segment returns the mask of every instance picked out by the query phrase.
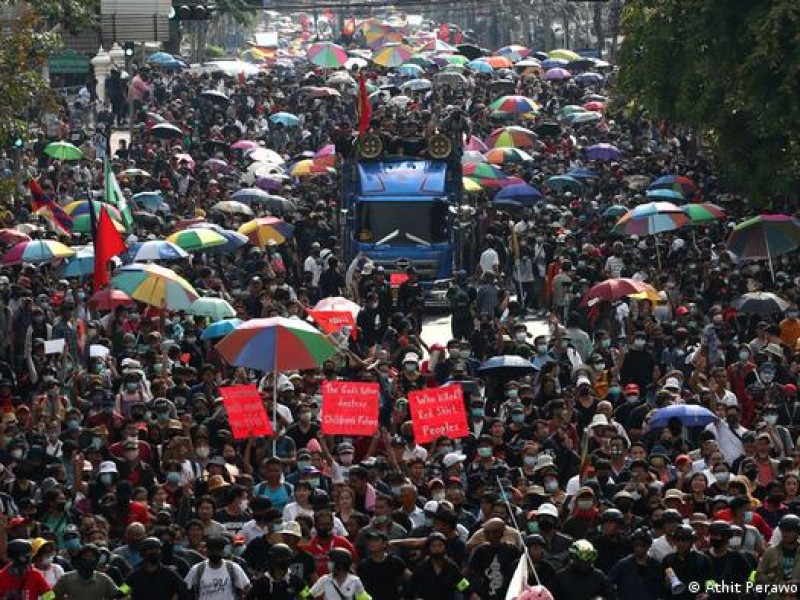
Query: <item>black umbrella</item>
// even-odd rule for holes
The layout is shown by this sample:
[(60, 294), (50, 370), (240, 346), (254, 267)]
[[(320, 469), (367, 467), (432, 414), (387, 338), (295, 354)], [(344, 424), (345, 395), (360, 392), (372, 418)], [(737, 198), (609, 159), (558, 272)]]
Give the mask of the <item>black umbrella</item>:
[(230, 149), (229, 144), (226, 142), (219, 140), (206, 140), (203, 145), (206, 151), (210, 156), (214, 156), (217, 152), (221, 152), (227, 155)]
[(581, 59), (575, 60), (568, 63), (566, 69), (572, 72), (580, 71), (592, 68), (595, 62), (589, 59), (583, 58)]
[(170, 123), (159, 123), (152, 127), (150, 132), (152, 136), (158, 139), (177, 139), (183, 137), (183, 131), (178, 127)]
[(542, 122), (533, 129), (536, 134), (540, 137), (544, 137), (548, 136), (555, 137), (559, 136), (561, 133), (561, 128), (559, 124), (554, 122)]
[(471, 60), (474, 60), (484, 55), (481, 48), (473, 44), (460, 44), (456, 46), (459, 53)]
[(132, 214), (134, 222), (144, 227), (150, 227), (155, 228), (164, 226), (164, 222), (162, 218), (152, 213), (144, 211), (136, 211)]
[(220, 104), (226, 104), (231, 101), (225, 94), (219, 91), (215, 90), (206, 90), (201, 92), (200, 96), (212, 102)]

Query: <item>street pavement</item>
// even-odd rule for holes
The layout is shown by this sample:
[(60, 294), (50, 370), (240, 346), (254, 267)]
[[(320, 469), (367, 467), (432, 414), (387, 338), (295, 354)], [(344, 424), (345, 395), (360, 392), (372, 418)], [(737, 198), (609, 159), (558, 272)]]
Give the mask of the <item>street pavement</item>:
[[(429, 316), (423, 321), (422, 336), (422, 340), (429, 346), (435, 343), (446, 345), (448, 341), (452, 338), (451, 325), (451, 319), (449, 315), (441, 314), (443, 315)], [(525, 322), (528, 328), (528, 331), (533, 337), (529, 338), (532, 343), (534, 336), (543, 335), (549, 336), (549, 326), (546, 319), (526, 319)]]

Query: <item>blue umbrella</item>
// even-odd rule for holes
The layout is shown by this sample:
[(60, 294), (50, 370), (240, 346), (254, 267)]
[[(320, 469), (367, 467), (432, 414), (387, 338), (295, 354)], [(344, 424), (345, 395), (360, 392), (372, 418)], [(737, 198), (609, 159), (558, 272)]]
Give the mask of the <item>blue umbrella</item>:
[(578, 179), (593, 179), (598, 178), (598, 174), (590, 169), (584, 168), (574, 168), (564, 175)]
[(132, 200), (138, 205), (151, 212), (156, 211), (164, 202), (164, 198), (161, 192), (157, 191), (150, 191), (148, 192), (141, 192), (132, 196)]
[(586, 73), (581, 73), (575, 76), (574, 80), (580, 83), (601, 83), (606, 79), (603, 75), (599, 73), (589, 72), (584, 72)]
[(559, 175), (550, 178), (546, 181), (546, 185), (551, 189), (560, 192), (565, 190), (580, 191), (582, 188), (582, 182), (570, 176), (563, 175)]
[(534, 367), (530, 361), (518, 355), (502, 355), (491, 358), (479, 366), (478, 371), (484, 374), (510, 374), (534, 371)]
[(568, 65), (569, 61), (563, 59), (555, 58), (549, 58), (542, 61), (541, 65), (544, 70), (548, 70), (554, 68), (562, 68)]
[(673, 201), (675, 200), (680, 201), (686, 200), (683, 194), (677, 190), (664, 188), (659, 188), (657, 189), (648, 189), (646, 192), (646, 197), (651, 199)]
[(279, 123), (287, 127), (296, 127), (300, 125), (300, 119), (295, 115), (290, 113), (284, 112), (279, 112), (269, 116), (269, 120), (274, 123)]
[(717, 416), (707, 408), (697, 405), (679, 404), (665, 407), (655, 412), (650, 421), (650, 428), (666, 427), (671, 419), (678, 419), (684, 426), (691, 427), (698, 427), (705, 426), (717, 420)]
[(500, 201), (512, 201), (523, 206), (531, 206), (542, 199), (542, 194), (534, 187), (526, 183), (521, 183), (508, 186), (500, 189), (494, 198), (495, 205)]
[(85, 246), (77, 251), (74, 257), (68, 259), (62, 270), (62, 276), (69, 278), (78, 278), (88, 276), (94, 274), (94, 250), (93, 246)]
[(243, 322), (241, 319), (235, 318), (227, 318), (213, 323), (204, 329), (200, 337), (204, 340), (219, 338), (223, 337), (232, 331)]
[(479, 60), (476, 59), (467, 63), (466, 66), (471, 69), (477, 72), (482, 73), (494, 73), (494, 68), (490, 64), (485, 61)]
[(245, 235), (232, 230), (225, 229), (217, 224), (202, 222), (190, 225), (188, 229), (196, 229), (196, 228), (213, 230), (226, 238), (227, 242), (218, 246), (208, 249), (208, 252), (215, 253), (229, 253), (237, 250), (248, 243), (249, 239)]
[(619, 160), (621, 154), (619, 150), (613, 145), (605, 143), (600, 143), (586, 148), (585, 153), (590, 160), (611, 161)]
[(231, 195), (231, 199), (240, 202), (248, 204), (252, 203), (265, 202), (269, 201), (271, 195), (259, 188), (244, 188), (235, 192)]
[(401, 75), (410, 76), (414, 77), (422, 74), (425, 70), (420, 66), (413, 63), (407, 63), (399, 66), (398, 71)]
[(180, 247), (166, 240), (159, 239), (157, 240), (150, 240), (133, 244), (126, 253), (126, 259), (130, 262), (180, 260), (187, 257), (188, 253)]
[(164, 52), (156, 52), (147, 57), (147, 62), (153, 64), (161, 66), (166, 65), (172, 63), (177, 60), (172, 54)]

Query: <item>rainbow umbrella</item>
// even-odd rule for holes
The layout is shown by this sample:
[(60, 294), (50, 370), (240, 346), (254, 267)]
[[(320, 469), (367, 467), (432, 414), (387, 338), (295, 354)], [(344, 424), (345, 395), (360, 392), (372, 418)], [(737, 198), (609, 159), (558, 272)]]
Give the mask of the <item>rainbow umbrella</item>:
[(54, 260), (73, 257), (76, 253), (74, 249), (54, 240), (33, 240), (18, 243), (5, 253), (0, 261), (4, 265), (13, 265), (23, 263), (45, 263)]
[[(71, 202), (63, 207), (64, 211), (69, 215), (75, 218), (82, 215), (90, 215), (89, 200), (79, 200)], [(94, 206), (95, 215), (99, 218), (101, 209), (105, 208), (110, 217), (114, 220), (118, 221), (122, 221), (121, 213), (117, 207), (108, 203), (97, 201), (92, 201)]]
[(481, 153), (476, 151), (468, 150), (464, 150), (462, 157), (462, 165), (468, 164), (472, 164), (483, 163), (487, 162), (486, 157)]
[(499, 148), (494, 148), (488, 151), (485, 156), (488, 163), (496, 165), (502, 165), (508, 163), (520, 163), (533, 161), (533, 157), (526, 152), (518, 148), (508, 147), (503, 147)]
[(310, 324), (302, 320), (279, 317), (261, 319), (251, 319), (242, 323), (220, 341), (215, 347), (226, 361), (232, 365), (270, 372), (315, 368), (336, 353), (337, 349), (331, 341)]
[(398, 67), (412, 58), (413, 53), (411, 49), (399, 43), (389, 43), (372, 53), (372, 61), (381, 66), (388, 67)]
[(711, 203), (699, 203), (695, 204), (688, 204), (680, 207), (687, 215), (692, 223), (695, 224), (716, 221), (726, 217), (725, 211), (720, 207)]
[(669, 202), (650, 202), (636, 207), (628, 211), (617, 223), (614, 228), (614, 232), (643, 236), (656, 235), (663, 232), (675, 230), (689, 223), (689, 217), (677, 206)]
[(214, 223), (202, 222), (187, 225), (189, 226), (184, 229), (203, 229), (213, 231), (221, 235), (226, 239), (226, 243), (222, 245), (216, 246), (209, 250), (213, 253), (227, 253), (232, 252), (246, 245), (249, 241), (247, 237), (235, 231), (226, 229), (219, 225)]
[(464, 150), (475, 151), (483, 153), (487, 152), (489, 148), (481, 139), (473, 135), (472, 135), (465, 139), (464, 146)]
[(213, 230), (197, 228), (195, 229), (186, 229), (173, 233), (165, 239), (170, 242), (178, 246), (188, 252), (201, 252), (219, 246), (226, 244), (228, 241), (223, 235)]
[[(91, 233), (92, 229), (91, 222), (91, 215), (87, 214), (83, 214), (73, 218), (71, 230), (72, 233)], [(126, 231), (124, 226), (118, 220), (111, 216), (111, 221), (116, 230), (120, 233), (125, 233)]]
[(255, 245), (263, 247), (271, 240), (278, 244), (282, 244), (293, 235), (294, 227), (275, 217), (262, 217), (251, 220), (239, 227), (238, 232), (246, 236)]
[(504, 179), (508, 177), (502, 170), (492, 165), (485, 163), (473, 163), (462, 165), (462, 174), (463, 176), (475, 178), (481, 180), (497, 180)]
[(135, 263), (118, 268), (111, 282), (111, 287), (124, 292), (135, 300), (163, 309), (172, 310), (188, 310), (194, 301), (199, 297), (195, 289), (184, 279), (178, 275), (173, 270), (151, 263)]
[(307, 50), (307, 56), (310, 62), (317, 66), (325, 68), (339, 68), (343, 66), (348, 58), (347, 52), (339, 45), (329, 42), (321, 42), (309, 46)]
[(510, 126), (497, 129), (490, 134), (486, 140), (487, 145), (493, 147), (507, 147), (530, 148), (535, 146), (536, 135), (530, 130), (522, 127), (514, 126)]
[(488, 108), (493, 112), (500, 112), (512, 114), (518, 114), (535, 113), (539, 111), (541, 107), (535, 102), (527, 97), (516, 95), (504, 96), (491, 103)]
[(565, 49), (555, 49), (547, 53), (548, 57), (552, 59), (560, 59), (569, 62), (577, 61), (582, 59), (581, 55), (580, 55), (573, 51)]
[[(296, 163), (291, 169), (290, 174), (293, 177), (303, 177), (321, 174), (328, 174), (332, 170), (330, 166), (320, 162), (320, 159), (306, 159)], [(329, 159), (334, 157), (324, 157)]]
[(467, 177), (462, 178), (463, 190), (469, 193), (475, 193), (483, 191), (482, 185), (476, 181)]
[(221, 338), (224, 337), (244, 322), (240, 319), (236, 318), (227, 318), (213, 323), (206, 327), (201, 334), (200, 338), (204, 340)]
[(218, 321), (236, 316), (236, 312), (232, 306), (225, 300), (221, 298), (209, 297), (201, 297), (196, 300), (186, 312), (196, 316), (203, 316), (207, 317), (213, 321)]
[(469, 177), (466, 179), (471, 179), (477, 182), (483, 188), (501, 188), (525, 183), (524, 181), (518, 177), (507, 176), (503, 178), (483, 178)]
[(684, 176), (666, 175), (658, 178), (649, 185), (649, 190), (660, 189), (672, 189), (678, 191), (684, 196), (688, 198), (694, 197), (698, 191), (698, 186), (693, 180)]
[(781, 214), (773, 215), (761, 215), (747, 220), (737, 225), (732, 231), (727, 243), (728, 250), (740, 258), (745, 259), (767, 259), (773, 272), (772, 258), (794, 251), (800, 244), (800, 219)]

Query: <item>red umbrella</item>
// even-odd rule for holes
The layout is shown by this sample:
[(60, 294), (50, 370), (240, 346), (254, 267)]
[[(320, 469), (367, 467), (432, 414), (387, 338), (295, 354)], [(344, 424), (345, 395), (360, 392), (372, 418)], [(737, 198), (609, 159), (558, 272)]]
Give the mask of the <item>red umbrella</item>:
[(646, 283), (629, 278), (618, 278), (614, 279), (608, 279), (593, 286), (582, 300), (580, 304), (585, 305), (594, 300), (604, 300), (613, 301), (629, 295), (647, 291), (648, 287)]
[(117, 306), (128, 305), (133, 305), (134, 301), (130, 296), (121, 290), (108, 288), (98, 291), (90, 297), (88, 302), (89, 307), (101, 310), (114, 310)]
[(0, 243), (11, 245), (31, 240), (30, 236), (25, 233), (15, 229), (5, 228), (0, 230)]

